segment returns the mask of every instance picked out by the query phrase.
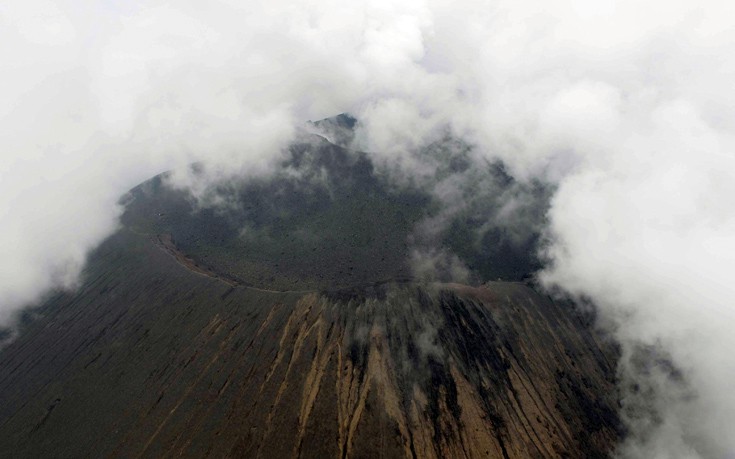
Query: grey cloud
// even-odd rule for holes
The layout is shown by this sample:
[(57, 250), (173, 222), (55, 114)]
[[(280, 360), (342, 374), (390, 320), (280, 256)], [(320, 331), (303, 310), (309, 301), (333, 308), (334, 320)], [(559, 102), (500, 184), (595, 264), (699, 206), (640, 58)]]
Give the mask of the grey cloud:
[[(449, 134), (471, 146), (472, 167), (501, 159), (518, 184), (552, 183), (553, 196), (546, 216), (547, 265), (539, 277), (547, 284), (591, 299), (624, 348), (657, 343), (682, 375), (687, 397), (680, 397), (680, 385), (649, 381), (661, 403), (643, 439), (634, 429), (620, 454), (629, 457), (721, 457), (735, 452), (735, 442), (729, 429), (735, 416), (733, 338), (735, 289), (730, 278), (735, 269), (735, 157), (733, 151), (735, 121), (733, 5), (709, 0), (695, 8), (688, 2), (559, 2), (551, 6), (528, 1), (465, 2), (427, 1), (320, 2), (250, 2), (245, 9), (236, 2), (116, 4), (107, 2), (86, 9), (73, 2), (4, 2), (0, 8), (1, 34), (0, 181), (0, 321), (5, 322), (52, 287), (73, 287), (88, 251), (116, 227), (118, 196), (154, 173), (205, 160), (211, 164), (208, 179), (200, 183), (183, 171), (173, 175), (172, 184), (197, 191), (206, 189), (210, 180), (265, 172), (302, 121), (349, 111), (361, 120), (353, 144), (368, 151), (398, 177), (433, 177), (437, 164), (414, 153)], [(500, 214), (515, 219), (522, 197), (510, 196)], [(621, 360), (621, 375), (646, 381), (627, 359)], [(451, 197), (450, 182), (440, 195)]]

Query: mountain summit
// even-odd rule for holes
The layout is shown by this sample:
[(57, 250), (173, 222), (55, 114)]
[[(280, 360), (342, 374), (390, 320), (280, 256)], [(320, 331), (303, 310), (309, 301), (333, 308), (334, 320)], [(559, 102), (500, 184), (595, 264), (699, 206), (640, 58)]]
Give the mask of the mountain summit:
[[(517, 186), (496, 164), (475, 175), (461, 146), (438, 143), (424, 153), (445, 166), (433, 180), (464, 174), (454, 211), (421, 183), (392, 180), (369, 155), (343, 147), (356, 120), (346, 117), (315, 123), (339, 133), (339, 139), (306, 134), (293, 143), (281, 163), (267, 176), (219, 182), (200, 197), (168, 186), (166, 173), (140, 185), (126, 196), (122, 227), (90, 255), (82, 285), (74, 292), (57, 292), (36, 308), (17, 339), (0, 352), (0, 457), (496, 457), (500, 458), (607, 457), (618, 439), (619, 425), (614, 387), (616, 350), (590, 327), (591, 318), (568, 303), (554, 301), (522, 281), (539, 266), (534, 254), (538, 239), (532, 229), (526, 234), (487, 222), (500, 215), (502, 195)], [(493, 191), (486, 199), (466, 199), (479, 183)], [(543, 190), (529, 190), (542, 206)]]

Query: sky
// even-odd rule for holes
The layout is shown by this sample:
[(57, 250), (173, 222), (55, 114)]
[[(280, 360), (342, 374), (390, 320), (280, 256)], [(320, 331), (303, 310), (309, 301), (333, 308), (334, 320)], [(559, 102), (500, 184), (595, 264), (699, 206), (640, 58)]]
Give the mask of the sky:
[[(119, 196), (156, 173), (206, 159), (219, 175), (264, 174), (302, 123), (349, 111), (361, 121), (356, 145), (406, 175), (425, 173), (418, 149), (448, 132), (472, 145), (476, 160), (500, 159), (518, 181), (542, 180), (555, 186), (544, 230), (543, 269), (538, 275), (545, 284), (596, 304), (600, 323), (621, 342), (620, 383), (623, 417), (631, 432), (615, 454), (625, 458), (718, 458), (735, 456), (735, 396), (731, 382), (735, 380), (735, 282), (735, 165), (735, 3), (722, 1), (447, 1), (443, 0), (369, 1), (147, 1), (8, 1), (0, 5), (0, 323), (11, 324), (19, 311), (40, 300), (51, 288), (74, 288), (88, 252), (118, 227)], [(175, 185), (195, 186), (184, 173)]]

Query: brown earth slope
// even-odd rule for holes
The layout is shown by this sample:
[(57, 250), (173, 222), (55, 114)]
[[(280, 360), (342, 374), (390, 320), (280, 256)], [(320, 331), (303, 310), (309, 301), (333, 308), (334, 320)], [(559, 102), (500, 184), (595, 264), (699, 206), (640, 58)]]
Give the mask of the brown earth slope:
[(479, 288), (452, 284), (382, 284), (329, 291), (273, 292), (258, 290), (214, 277), (206, 268), (194, 269), (164, 241), (122, 230), (94, 252), (83, 286), (74, 294), (58, 294), (47, 301), (17, 340), (0, 353), (0, 457), (479, 457), (518, 458), (549, 457), (605, 457), (617, 441), (614, 387), (615, 350), (592, 332), (583, 317), (568, 306), (557, 304), (521, 283), (489, 283)]

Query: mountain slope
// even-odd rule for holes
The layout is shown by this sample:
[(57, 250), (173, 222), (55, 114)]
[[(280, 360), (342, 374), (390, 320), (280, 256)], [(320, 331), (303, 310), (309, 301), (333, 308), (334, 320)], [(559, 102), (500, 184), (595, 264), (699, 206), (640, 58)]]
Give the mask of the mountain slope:
[(50, 301), (24, 334), (0, 355), (0, 456), (37, 457), (211, 455), (253, 457), (373, 457), (379, 449), (385, 457), (479, 457), (489, 453), (490, 457), (603, 457), (615, 440), (613, 381), (614, 354), (589, 331), (579, 316), (518, 283), (492, 283), (479, 288), (456, 285), (384, 285), (319, 293), (273, 293), (237, 286), (191, 271), (148, 238), (124, 230), (102, 245), (89, 268), (94, 273), (76, 295), (60, 295)]
[[(607, 457), (619, 434), (614, 386), (615, 347), (595, 334), (587, 317), (568, 304), (555, 303), (521, 282), (489, 282), (475, 286), (414, 280), (409, 262), (416, 226), (437, 214), (431, 196), (410, 184), (398, 187), (385, 182), (364, 155), (321, 141), (294, 146), (281, 174), (216, 191), (234, 197), (226, 209), (200, 208), (185, 193), (164, 187), (161, 176), (131, 191), (122, 228), (91, 254), (81, 287), (75, 292), (54, 294), (35, 310), (18, 338), (0, 352), (0, 457), (536, 457)], [(515, 257), (529, 241), (501, 250), (488, 242), (468, 245), (462, 258), (479, 278), (501, 273), (513, 280), (534, 268), (530, 255)], [(456, 244), (455, 223), (438, 240)], [(491, 262), (472, 264), (492, 252)]]

